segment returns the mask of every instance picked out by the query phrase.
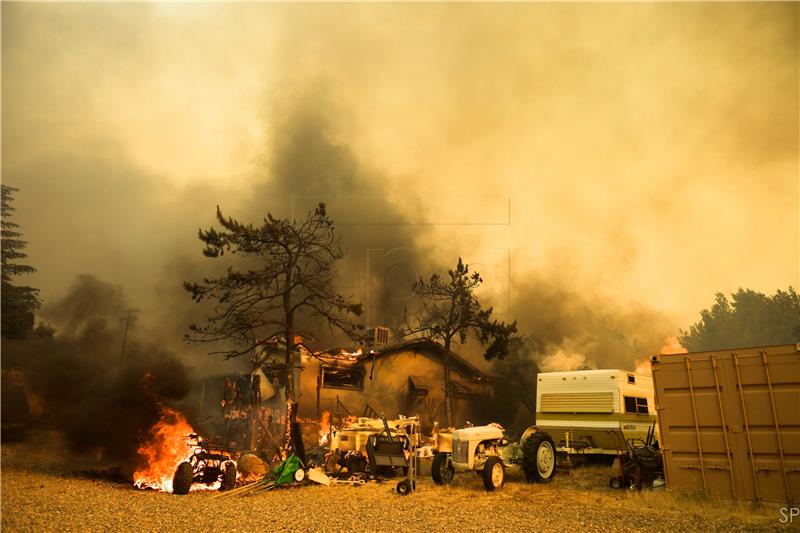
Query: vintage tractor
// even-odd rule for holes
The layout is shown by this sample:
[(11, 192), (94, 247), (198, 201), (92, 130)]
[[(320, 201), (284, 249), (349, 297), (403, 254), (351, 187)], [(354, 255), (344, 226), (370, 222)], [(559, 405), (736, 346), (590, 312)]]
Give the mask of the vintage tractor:
[(194, 452), (188, 460), (180, 463), (177, 468), (173, 478), (173, 494), (188, 494), (193, 483), (199, 483), (210, 485), (220, 481), (220, 490), (229, 490), (235, 487), (237, 472), (236, 464), (226, 453), (214, 453), (210, 449), (197, 434), (188, 435), (189, 446), (194, 448)]
[(432, 465), (432, 476), (435, 483), (440, 485), (450, 483), (456, 471), (474, 471), (482, 477), (485, 489), (489, 491), (500, 489), (504, 484), (506, 466), (522, 467), (528, 482), (549, 482), (555, 474), (556, 455), (553, 441), (549, 434), (533, 426), (524, 433), (519, 444), (511, 443), (504, 435), (503, 428), (496, 424), (458, 429), (452, 433), (452, 453), (438, 452), (434, 457)]

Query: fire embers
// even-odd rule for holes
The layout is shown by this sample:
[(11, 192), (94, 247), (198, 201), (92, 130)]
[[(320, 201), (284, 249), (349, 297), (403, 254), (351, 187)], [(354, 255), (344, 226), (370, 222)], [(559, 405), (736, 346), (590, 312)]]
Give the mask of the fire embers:
[[(145, 465), (133, 473), (134, 484), (137, 488), (146, 489), (153, 489), (168, 492), (173, 492), (173, 478), (180, 463), (190, 460), (197, 446), (193, 446), (189, 435), (196, 435), (194, 430), (181, 413), (170, 407), (160, 406), (160, 418), (150, 429), (137, 450), (140, 464)], [(210, 484), (192, 484), (191, 490), (215, 490), (220, 487), (218, 482)]]

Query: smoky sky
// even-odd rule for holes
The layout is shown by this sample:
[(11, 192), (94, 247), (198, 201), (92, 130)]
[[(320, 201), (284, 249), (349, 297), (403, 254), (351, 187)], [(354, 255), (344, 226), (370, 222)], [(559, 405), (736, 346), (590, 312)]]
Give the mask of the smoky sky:
[[(284, 216), (303, 212), (320, 199), (328, 203), (349, 255), (340, 267), (342, 289), (366, 301), (369, 325), (394, 320), (408, 298), (408, 280), (462, 257), (485, 275), (481, 296), (504, 317), (587, 357), (658, 349), (656, 337), (692, 323), (717, 291), (732, 292), (741, 286), (768, 292), (798, 284), (798, 5), (794, 3), (329, 5), (321, 4), (4, 4), (2, 8), (2, 180), (18, 188), (16, 217), (29, 241), (30, 260), (40, 271), (25, 280), (55, 302), (79, 274), (90, 274), (123, 288), (140, 312), (142, 326), (157, 324), (164, 341), (182, 352), (195, 350), (179, 343), (186, 323), (196, 320), (201, 310), (190, 305), (179, 284), (215, 268), (202, 258), (196, 229), (211, 226), (216, 205), (227, 215), (258, 222), (267, 211)], [(623, 332), (625, 351), (611, 332)]]

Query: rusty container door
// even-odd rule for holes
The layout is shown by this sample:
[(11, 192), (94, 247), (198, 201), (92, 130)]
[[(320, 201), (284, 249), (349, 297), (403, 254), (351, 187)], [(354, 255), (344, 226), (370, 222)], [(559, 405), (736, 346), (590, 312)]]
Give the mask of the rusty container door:
[(800, 344), (778, 346), (652, 356), (652, 368), (657, 412), (668, 487), (672, 489), (703, 490), (710, 495), (739, 500), (782, 502), (793, 504), (800, 500)]

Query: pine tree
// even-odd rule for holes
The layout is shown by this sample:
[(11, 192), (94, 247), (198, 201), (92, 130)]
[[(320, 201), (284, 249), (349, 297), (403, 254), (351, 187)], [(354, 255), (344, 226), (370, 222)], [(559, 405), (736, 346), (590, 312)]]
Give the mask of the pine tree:
[(39, 290), (31, 287), (15, 285), (12, 281), (14, 277), (35, 272), (36, 268), (16, 261), (28, 257), (24, 250), (28, 243), (21, 238), (22, 234), (18, 230), (20, 226), (9, 220), (15, 210), (13, 206), (13, 195), (18, 189), (2, 184), (2, 216), (1, 227), (2, 269), (1, 273), (2, 285), (0, 289), (2, 322), (0, 329), (3, 338), (16, 339), (26, 338), (33, 331), (34, 313), (41, 303), (38, 296)]
[(509, 352), (509, 343), (513, 335), (517, 331), (516, 322), (508, 324), (491, 319), (493, 307), (483, 308), (474, 291), (484, 282), (478, 272), (470, 272), (468, 267), (459, 256), (455, 270), (448, 270), (447, 277), (434, 272), (428, 282), (420, 278), (412, 286), (413, 293), (421, 298), (422, 308), (413, 318), (406, 317), (405, 335), (421, 335), (425, 338), (442, 342), (444, 349), (444, 359), (445, 425), (452, 425), (452, 385), (450, 379), (450, 353), (453, 340), (457, 340), (463, 344), (471, 331), (475, 334), (483, 346), (489, 344), (483, 356), (488, 360), (504, 358)]
[[(204, 255), (211, 258), (220, 258), (226, 252), (248, 257), (236, 265), (231, 264), (224, 275), (197, 283), (185, 281), (184, 286), (195, 301), (210, 300), (215, 302), (214, 312), (203, 325), (192, 324), (185, 340), (196, 343), (226, 343), (229, 349), (217, 352), (229, 358), (254, 352), (260, 344), (277, 340), (285, 346), (285, 361), (278, 370), (286, 375), (286, 399), (293, 403), (296, 396), (293, 369), (298, 367), (297, 349), (316, 339), (311, 321), (316, 320), (355, 339), (363, 327), (350, 320), (362, 313), (362, 306), (336, 292), (334, 264), (343, 257), (343, 251), (334, 230), (333, 222), (326, 214), (325, 204), (321, 203), (302, 220), (276, 219), (269, 213), (261, 226), (247, 225), (231, 218), (225, 218), (217, 208), (217, 220), (223, 229), (200, 230), (199, 238), (205, 244)], [(241, 270), (237, 268), (246, 264), (249, 268)]]
[(717, 293), (715, 303), (711, 308), (701, 311), (701, 320), (690, 326), (689, 331), (681, 331), (681, 343), (690, 351), (702, 351), (784, 344), (800, 341), (800, 295), (791, 285), (787, 291), (778, 290), (771, 296), (749, 289), (741, 288), (728, 299), (723, 293)]

